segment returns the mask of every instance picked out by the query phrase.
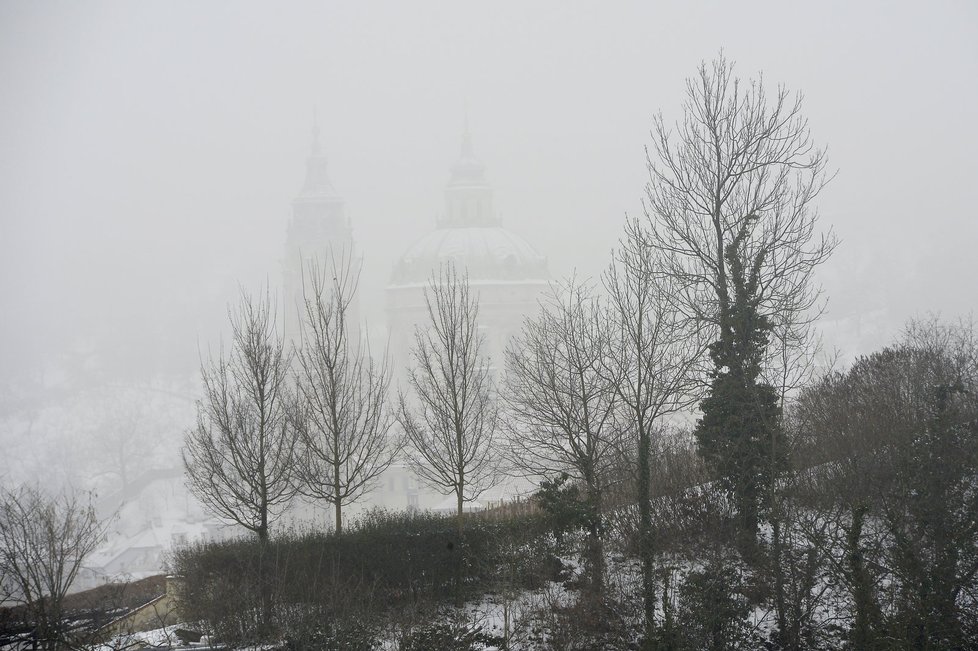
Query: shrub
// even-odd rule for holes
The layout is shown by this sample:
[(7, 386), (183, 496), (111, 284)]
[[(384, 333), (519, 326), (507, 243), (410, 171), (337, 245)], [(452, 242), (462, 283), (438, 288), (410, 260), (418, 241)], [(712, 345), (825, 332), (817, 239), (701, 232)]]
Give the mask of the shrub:
[(400, 651), (431, 651), (436, 649), (440, 651), (480, 651), (488, 647), (502, 647), (505, 642), (502, 638), (484, 632), (482, 626), (457, 618), (450, 618), (429, 623), (411, 630), (400, 638)]
[(714, 562), (702, 569), (689, 571), (679, 589), (679, 605), (677, 615), (677, 629), (684, 649), (720, 650), (742, 648), (751, 648), (751, 629), (746, 619), (750, 611), (750, 604), (744, 595), (740, 575), (736, 569), (722, 562)]
[(372, 627), (357, 621), (339, 623), (325, 623), (315, 630), (304, 632), (300, 630), (291, 630), (286, 634), (284, 647), (285, 651), (374, 651), (381, 648), (376, 630)]
[(544, 479), (541, 483), (537, 496), (540, 506), (547, 515), (547, 521), (558, 544), (562, 544), (564, 535), (584, 529), (596, 518), (596, 514), (581, 494), (580, 487), (574, 483), (568, 483), (570, 476), (565, 472), (551, 480)]

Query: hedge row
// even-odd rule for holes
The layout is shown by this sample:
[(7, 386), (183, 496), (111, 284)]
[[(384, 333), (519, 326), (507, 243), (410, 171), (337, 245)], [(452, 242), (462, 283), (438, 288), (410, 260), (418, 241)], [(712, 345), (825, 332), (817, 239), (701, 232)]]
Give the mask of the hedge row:
[(322, 635), (324, 629), (359, 627), (395, 612), (427, 609), (474, 595), (510, 588), (534, 587), (555, 569), (552, 523), (543, 515), (531, 514), (503, 519), (466, 518), (461, 536), (455, 518), (426, 513), (394, 513), (373, 510), (341, 534), (317, 532), (283, 535), (272, 539), (263, 550), (255, 539), (246, 539), (200, 544), (175, 553), (173, 570), (183, 577), (182, 599), (183, 617), (201, 622), (228, 643), (281, 637), (284, 631)]

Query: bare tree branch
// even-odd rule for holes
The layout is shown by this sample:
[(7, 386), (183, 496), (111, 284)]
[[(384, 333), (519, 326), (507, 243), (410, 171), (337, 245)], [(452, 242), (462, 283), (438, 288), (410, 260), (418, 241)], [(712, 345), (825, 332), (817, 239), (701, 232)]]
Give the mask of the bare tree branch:
[(735, 237), (743, 233), (738, 248), (739, 262), (756, 291), (760, 313), (769, 320), (780, 346), (773, 346), (765, 365), (773, 376), (788, 380), (793, 372), (775, 370), (779, 365), (799, 362), (780, 349), (797, 347), (811, 338), (811, 325), (821, 312), (820, 289), (814, 282), (814, 270), (831, 255), (838, 242), (831, 232), (819, 234), (814, 202), (828, 181), (825, 151), (815, 146), (802, 111), (802, 97), (779, 86), (773, 98), (768, 95), (761, 78), (744, 83), (733, 75), (734, 64), (721, 55), (710, 64), (701, 64), (697, 76), (688, 80), (683, 122), (669, 128), (660, 113), (655, 119), (646, 161), (650, 175), (644, 202), (647, 220), (643, 237), (646, 246), (659, 252), (666, 272), (676, 283), (671, 294), (673, 307), (716, 333), (722, 327), (721, 318), (730, 305), (733, 288), (725, 252)]
[(506, 392), (508, 412), (514, 424), (510, 455), (514, 464), (528, 474), (539, 476), (566, 472), (585, 484), (589, 490), (599, 494), (609, 479), (608, 473), (615, 459), (620, 432), (617, 420), (617, 376), (608, 374), (608, 359), (613, 353), (612, 333), (601, 302), (586, 289), (571, 279), (563, 286), (555, 286), (536, 317), (526, 321), (520, 335), (512, 341), (506, 352)]

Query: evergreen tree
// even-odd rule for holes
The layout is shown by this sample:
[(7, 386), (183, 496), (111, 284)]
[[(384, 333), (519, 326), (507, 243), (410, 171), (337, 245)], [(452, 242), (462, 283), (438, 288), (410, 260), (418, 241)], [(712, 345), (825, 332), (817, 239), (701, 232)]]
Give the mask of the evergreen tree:
[(750, 547), (756, 538), (759, 515), (766, 501), (767, 489), (780, 462), (776, 451), (784, 447), (777, 444), (780, 437), (780, 411), (777, 391), (762, 379), (761, 371), (771, 328), (770, 320), (759, 311), (758, 283), (763, 257), (757, 258), (749, 269), (744, 267), (740, 250), (749, 227), (756, 217), (750, 216), (725, 252), (733, 292), (729, 303), (721, 309), (719, 339), (709, 346), (713, 367), (708, 395), (701, 403), (702, 416), (695, 430), (700, 452), (733, 498), (741, 522), (744, 539)]

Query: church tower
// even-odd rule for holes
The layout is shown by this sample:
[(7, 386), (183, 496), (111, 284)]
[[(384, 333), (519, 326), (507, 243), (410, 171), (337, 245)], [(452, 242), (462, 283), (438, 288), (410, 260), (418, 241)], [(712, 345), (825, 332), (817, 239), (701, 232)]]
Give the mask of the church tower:
[[(303, 272), (308, 273), (309, 265), (314, 262), (321, 268), (328, 268), (333, 262), (333, 256), (355, 256), (351, 225), (345, 214), (345, 202), (337, 193), (329, 177), (327, 161), (320, 144), (318, 123), (314, 122), (310, 155), (307, 160), (305, 181), (299, 194), (292, 202), (292, 215), (287, 232), (284, 270), (285, 342), (299, 342), (301, 333), (303, 296)], [(353, 323), (358, 321), (357, 302), (352, 305), (351, 316)], [(353, 264), (358, 265), (359, 259), (354, 257)]]

